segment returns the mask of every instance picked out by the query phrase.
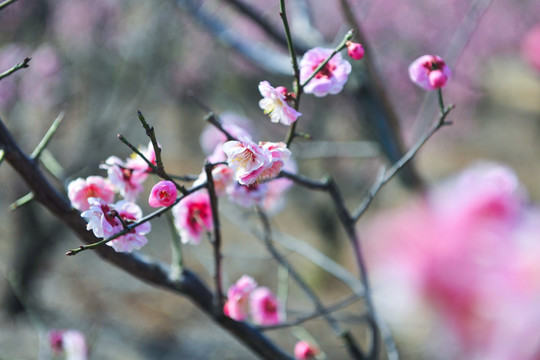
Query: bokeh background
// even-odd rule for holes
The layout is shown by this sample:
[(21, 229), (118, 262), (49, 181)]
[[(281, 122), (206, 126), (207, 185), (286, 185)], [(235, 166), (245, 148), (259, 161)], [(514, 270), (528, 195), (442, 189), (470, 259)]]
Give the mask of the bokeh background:
[[(70, 179), (105, 173), (97, 167), (111, 154), (125, 159), (130, 152), (115, 136), (120, 132), (135, 145), (149, 142), (135, 115), (139, 109), (156, 128), (168, 171), (177, 174), (199, 174), (205, 156), (198, 143), (205, 113), (187, 94), (188, 90), (218, 113), (232, 111), (250, 120), (254, 133), (262, 140), (277, 141), (285, 137), (287, 128), (271, 124), (258, 107), (257, 83), (264, 80), (290, 87), (291, 80), (287, 50), (227, 1), (20, 0), (0, 13), (0, 72), (31, 56), (30, 67), (0, 81), (0, 116), (26, 151), (31, 152), (59, 112), (65, 111), (65, 119), (48, 150), (58, 164), (56, 185), (62, 190)], [(431, 184), (482, 158), (504, 163), (515, 170), (533, 202), (539, 202), (540, 110), (540, 2), (532, 0), (450, 1), (356, 0), (349, 3), (364, 32), (375, 69), (400, 123), (390, 129), (401, 136), (407, 146), (413, 143), (437, 115), (436, 98), (416, 87), (408, 80), (407, 65), (418, 56), (429, 53), (445, 57), (454, 75), (444, 92), (446, 101), (457, 105), (450, 118), (455, 124), (439, 132), (422, 150), (415, 163), (421, 177)], [(38, 335), (51, 328), (77, 328), (86, 334), (91, 344), (91, 359), (250, 359), (255, 357), (186, 300), (136, 281), (88, 252), (75, 257), (64, 257), (65, 251), (80, 242), (38, 204), (30, 204), (10, 213), (8, 205), (27, 193), (27, 188), (5, 162), (0, 167), (0, 286), (2, 312), (0, 316), (0, 359), (34, 359), (46, 341)], [(317, 99), (306, 95), (302, 100), (299, 130), (311, 134), (314, 141), (299, 140), (293, 150), (301, 173), (315, 177), (333, 173), (351, 207), (359, 202), (385, 158), (384, 150), (370, 132), (370, 121), (378, 121), (359, 114), (351, 89), (362, 86), (362, 75), (347, 84), (344, 94)], [(296, 187), (287, 194), (288, 204), (272, 221), (279, 230), (316, 247), (354, 272), (350, 251), (327, 196)], [(262, 284), (277, 289), (277, 269), (263, 247), (243, 224), (254, 212), (224, 202), (225, 270), (227, 286), (247, 272)], [(348, 29), (339, 1), (287, 1), (293, 33), (302, 47), (336, 45)], [(348, 289), (293, 252), (287, 254), (328, 305), (344, 296)], [(360, 234), (375, 213), (406, 201), (412, 194), (397, 179), (380, 193), (371, 210), (359, 224)], [(157, 219), (144, 252), (165, 261), (170, 261), (169, 237), (165, 219)], [(331, 358), (342, 358), (344, 350), (318, 319), (306, 325)], [(196, 248), (185, 246), (186, 263), (208, 280), (211, 262), (208, 243)], [(244, 1), (263, 19), (282, 34), (277, 2)], [(433, 358), (420, 337), (396, 342), (405, 358)], [(360, 303), (338, 315), (362, 337), (364, 330), (355, 317), (363, 309)], [(298, 289), (291, 287), (289, 306), (292, 314), (312, 309)], [(289, 329), (269, 334), (292, 351), (295, 340)], [(362, 65), (354, 64), (354, 71), (362, 72)]]

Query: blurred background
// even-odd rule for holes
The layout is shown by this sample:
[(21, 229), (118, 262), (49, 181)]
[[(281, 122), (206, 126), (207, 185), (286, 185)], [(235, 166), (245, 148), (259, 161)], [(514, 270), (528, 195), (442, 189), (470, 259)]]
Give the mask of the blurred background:
[[(235, 1), (20, 0), (0, 12), (0, 73), (31, 56), (30, 67), (0, 81), (0, 116), (25, 151), (31, 152), (59, 112), (65, 111), (65, 119), (47, 150), (62, 169), (56, 169), (61, 181), (50, 178), (62, 190), (71, 179), (106, 173), (97, 166), (111, 155), (127, 158), (131, 151), (115, 137), (119, 132), (134, 144), (149, 143), (136, 117), (139, 109), (155, 127), (169, 173), (199, 175), (205, 155), (199, 144), (205, 113), (187, 94), (188, 90), (218, 113), (232, 112), (249, 120), (255, 139), (274, 141), (285, 139), (287, 128), (271, 124), (258, 106), (260, 80), (292, 88), (291, 69), (278, 12), (279, 2), (243, 1), (256, 15), (257, 21), (245, 15)], [(540, 141), (540, 2), (534, 0), (450, 1), (349, 0), (349, 7), (362, 28), (376, 77), (367, 76), (365, 62), (353, 64), (353, 72), (343, 94), (321, 98), (303, 96), (298, 130), (312, 135), (312, 141), (299, 139), (292, 149), (300, 173), (316, 178), (332, 173), (339, 184), (350, 208), (358, 204), (375, 177), (380, 164), (397, 158), (400, 147), (410, 147), (437, 116), (436, 96), (410, 83), (406, 67), (421, 54), (436, 54), (446, 59), (454, 74), (443, 94), (447, 103), (457, 104), (448, 119), (455, 123), (433, 136), (415, 160), (416, 173), (430, 185), (482, 158), (503, 163), (514, 169), (533, 203), (540, 201)], [(53, 328), (82, 330), (91, 344), (91, 359), (253, 359), (253, 355), (183, 298), (153, 288), (117, 270), (89, 252), (73, 257), (64, 256), (65, 251), (78, 245), (80, 241), (38, 204), (31, 203), (10, 213), (9, 205), (28, 192), (27, 187), (5, 162), (0, 167), (0, 359), (34, 359), (46, 341), (38, 335)], [(287, 193), (287, 205), (272, 218), (272, 224), (287, 235), (312, 245), (354, 273), (355, 268), (348, 244), (327, 195), (296, 187)], [(242, 223), (253, 216), (253, 209), (243, 209), (223, 200), (226, 287), (246, 272), (262, 285), (277, 289), (277, 268), (259, 240)], [(316, 46), (335, 47), (349, 28), (340, 1), (290, 0), (287, 4), (294, 37), (300, 51)], [(348, 295), (348, 289), (314, 265), (286, 249), (288, 256), (328, 305)], [(438, 358), (423, 341), (433, 325), (428, 322), (417, 325), (399, 323), (396, 340), (404, 359)], [(359, 233), (379, 211), (405, 203), (414, 194), (410, 189), (418, 180), (396, 179), (380, 193), (359, 226)], [(144, 253), (170, 262), (169, 233), (164, 219), (156, 219)], [(330, 358), (340, 359), (346, 352), (321, 319), (305, 324)], [(184, 246), (187, 265), (209, 281), (212, 261), (208, 243), (198, 247)], [(337, 315), (362, 338), (366, 331), (356, 317), (362, 310), (361, 301)], [(290, 314), (310, 312), (311, 306), (296, 287), (291, 286), (288, 306)], [(268, 333), (291, 352), (296, 340), (289, 329)], [(378, 84), (386, 93), (372, 94)], [(273, 37), (261, 23), (277, 32)], [(415, 336), (399, 338), (408, 331)], [(145, 214), (151, 208), (142, 204)]]

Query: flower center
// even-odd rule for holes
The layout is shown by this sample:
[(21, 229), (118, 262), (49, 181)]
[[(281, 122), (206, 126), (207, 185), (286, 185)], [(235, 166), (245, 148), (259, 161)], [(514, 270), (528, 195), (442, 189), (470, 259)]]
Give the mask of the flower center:
[[(333, 73), (333, 72), (336, 68), (336, 66), (332, 64), (328, 63), (315, 75), (315, 78), (319, 79), (322, 78), (328, 78), (332, 77)], [(315, 71), (315, 69), (320, 65), (315, 65), (317, 66), (313, 66), (312, 70)]]

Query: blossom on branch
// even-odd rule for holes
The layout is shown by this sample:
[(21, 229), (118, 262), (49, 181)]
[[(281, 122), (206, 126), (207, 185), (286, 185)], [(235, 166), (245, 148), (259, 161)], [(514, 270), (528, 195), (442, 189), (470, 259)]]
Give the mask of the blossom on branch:
[(119, 158), (115, 156), (110, 156), (101, 167), (102, 168), (107, 169), (108, 177), (111, 182), (118, 190), (123, 198), (128, 201), (136, 201), (137, 197), (144, 190), (142, 185), (148, 176), (148, 167), (135, 162), (124, 162)]
[(159, 182), (152, 188), (149, 198), (149, 205), (154, 208), (171, 206), (176, 201), (177, 195), (177, 189), (175, 184), (171, 181), (164, 180)]
[[(352, 68), (349, 62), (343, 59), (341, 54), (337, 53), (327, 63), (304, 87), (304, 93), (313, 94), (318, 97), (322, 97), (331, 94), (336, 94), (342, 91), (344, 85), (347, 81)], [(316, 47), (306, 52), (300, 62), (300, 82), (303, 83), (309, 79), (317, 67), (322, 63), (333, 53), (334, 49), (320, 48)]]
[(357, 60), (361, 60), (363, 57), (365, 52), (363, 47), (361, 44), (349, 41), (346, 45), (347, 45), (347, 50), (348, 54), (352, 59)]
[(263, 81), (259, 83), (258, 89), (263, 97), (259, 102), (259, 107), (264, 110), (265, 114), (270, 116), (271, 121), (274, 123), (281, 123), (285, 125), (290, 125), (296, 121), (298, 117), (303, 115), (288, 104), (287, 100), (291, 99), (291, 95), (287, 89), (283, 87), (278, 87), (276, 88), (272, 87), (268, 81)]
[(248, 310), (249, 300), (252, 291), (256, 289), (257, 285), (256, 281), (251, 276), (243, 275), (237, 282), (228, 289), (227, 297), (228, 299), (224, 307), (224, 314), (237, 321), (243, 321), (247, 319), (249, 314)]
[(52, 352), (56, 355), (64, 354), (66, 360), (86, 360), (88, 356), (88, 349), (84, 335), (80, 332), (76, 330), (51, 330), (47, 335)]
[[(212, 170), (212, 176), (214, 184), (214, 188), (217, 196), (224, 196), (227, 192), (228, 188), (233, 185), (234, 179), (234, 170), (230, 167), (224, 164), (217, 164)], [(204, 170), (194, 182), (193, 185), (194, 187), (203, 183), (207, 180), (207, 176)]]
[(415, 60), (409, 67), (409, 76), (412, 82), (427, 90), (432, 90), (444, 87), (447, 83), (451, 76), (451, 71), (442, 58), (435, 55), (424, 55)]
[(205, 233), (213, 230), (214, 226), (209, 194), (206, 190), (199, 190), (183, 198), (172, 210), (175, 219), (174, 224), (180, 235), (183, 243), (190, 243), (197, 246), (201, 240), (201, 236)]
[(103, 200), (107, 203), (114, 201), (114, 186), (106, 179), (99, 176), (90, 176), (85, 179), (79, 178), (70, 182), (68, 185), (68, 197), (73, 207), (80, 211), (88, 210), (90, 206), (87, 200), (91, 197), (104, 199)]
[(246, 208), (252, 207), (256, 205), (261, 206), (265, 199), (269, 188), (269, 184), (265, 183), (255, 183), (248, 185), (243, 185), (236, 182), (227, 189), (228, 197), (230, 201), (243, 207)]
[(319, 353), (319, 349), (315, 346), (306, 341), (298, 341), (295, 345), (294, 351), (295, 359), (298, 360), (310, 360), (315, 359), (316, 355)]
[(250, 308), (253, 321), (257, 324), (262, 325), (274, 325), (278, 324), (282, 321), (280, 311), (280, 304), (272, 292), (267, 287), (260, 287), (252, 292), (250, 299)]

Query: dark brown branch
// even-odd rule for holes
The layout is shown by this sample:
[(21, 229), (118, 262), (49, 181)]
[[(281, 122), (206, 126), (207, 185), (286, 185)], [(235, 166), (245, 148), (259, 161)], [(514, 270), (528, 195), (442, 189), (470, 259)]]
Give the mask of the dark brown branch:
[[(209, 316), (220, 326), (228, 331), (261, 358), (268, 359), (282, 359), (293, 360), (290, 356), (277, 347), (257, 329), (245, 323), (237, 322), (227, 317), (214, 315), (213, 296), (209, 289), (195, 274), (185, 269), (177, 280), (172, 277), (170, 267), (164, 264), (137, 253), (117, 253), (110, 247), (105, 246), (96, 249), (96, 253), (104, 260), (121, 269), (138, 279), (153, 285), (187, 297), (199, 308)], [(0, 123), (0, 148), (5, 151), (5, 159), (29, 186), (34, 194), (36, 200), (43, 205), (64, 224), (70, 228), (82, 241), (89, 244), (96, 240), (92, 233), (85, 230), (86, 225), (79, 212), (71, 207), (69, 203), (47, 180), (39, 168), (37, 162), (28, 157), (19, 147), (1, 120)]]

